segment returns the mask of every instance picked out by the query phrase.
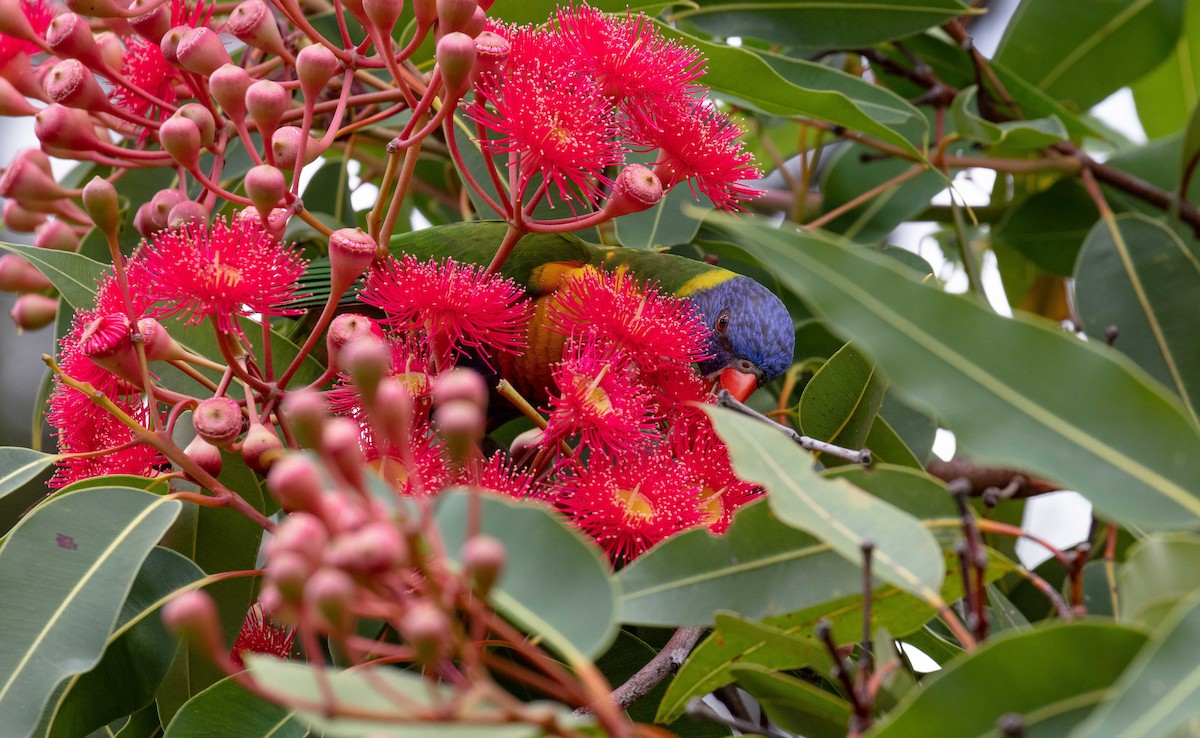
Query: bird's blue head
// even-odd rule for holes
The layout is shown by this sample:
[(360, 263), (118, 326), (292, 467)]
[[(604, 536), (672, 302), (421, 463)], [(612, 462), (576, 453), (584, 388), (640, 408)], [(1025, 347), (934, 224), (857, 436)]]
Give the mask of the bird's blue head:
[(749, 391), (783, 374), (793, 362), (795, 336), (793, 322), (782, 301), (770, 291), (752, 279), (739, 275), (695, 291), (688, 295), (701, 312), (707, 325), (712, 329), (709, 351), (711, 358), (699, 364), (700, 372), (714, 380), (730, 369), (756, 378), (757, 382), (748, 385)]

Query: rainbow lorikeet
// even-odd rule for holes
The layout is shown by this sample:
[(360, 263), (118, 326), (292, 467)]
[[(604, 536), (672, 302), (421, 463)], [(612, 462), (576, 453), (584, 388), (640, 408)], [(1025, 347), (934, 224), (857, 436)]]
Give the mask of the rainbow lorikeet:
[[(793, 361), (794, 325), (782, 301), (755, 280), (701, 261), (655, 251), (592, 245), (573, 236), (558, 234), (527, 234), (499, 272), (526, 288), (537, 304), (550, 296), (564, 277), (581, 268), (625, 269), (639, 281), (656, 283), (660, 291), (691, 300), (712, 329), (707, 359), (697, 365), (701, 374), (718, 383), (742, 401), (758, 387), (784, 373)], [(450, 257), (462, 263), (489, 264), (508, 226), (501, 222), (476, 222), (434, 227), (395, 236), (390, 245), (393, 254), (407, 253), (422, 259)], [(502, 365), (502, 372), (522, 391), (538, 397), (549, 383), (550, 366), (561, 358), (565, 337), (540, 326), (538, 310), (531, 321), (526, 352)], [(319, 268), (304, 280), (314, 287)], [(308, 301), (324, 300), (318, 287)]]

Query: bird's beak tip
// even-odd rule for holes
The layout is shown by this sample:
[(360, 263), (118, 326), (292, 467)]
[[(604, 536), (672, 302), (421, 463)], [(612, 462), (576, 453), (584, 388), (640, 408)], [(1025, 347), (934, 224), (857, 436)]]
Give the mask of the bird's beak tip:
[(740, 402), (744, 402), (758, 388), (758, 378), (755, 374), (744, 372), (732, 367), (728, 367), (721, 372), (719, 379), (719, 385)]

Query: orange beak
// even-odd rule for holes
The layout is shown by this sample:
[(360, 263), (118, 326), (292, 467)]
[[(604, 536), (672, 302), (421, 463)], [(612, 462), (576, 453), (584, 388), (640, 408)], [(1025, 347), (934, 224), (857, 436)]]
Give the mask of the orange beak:
[(730, 367), (723, 370), (719, 377), (719, 385), (726, 390), (736, 399), (740, 402), (744, 402), (758, 388), (758, 379), (754, 374), (740, 371), (734, 368)]

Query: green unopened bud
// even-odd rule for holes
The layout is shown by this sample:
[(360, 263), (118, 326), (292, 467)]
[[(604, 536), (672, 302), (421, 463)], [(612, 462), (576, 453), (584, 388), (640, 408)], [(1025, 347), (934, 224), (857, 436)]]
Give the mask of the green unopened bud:
[(95, 175), (83, 189), (83, 201), (84, 207), (89, 216), (102, 233), (109, 234), (116, 234), (120, 221), (120, 206), (118, 194), (114, 186), (105, 179)]

